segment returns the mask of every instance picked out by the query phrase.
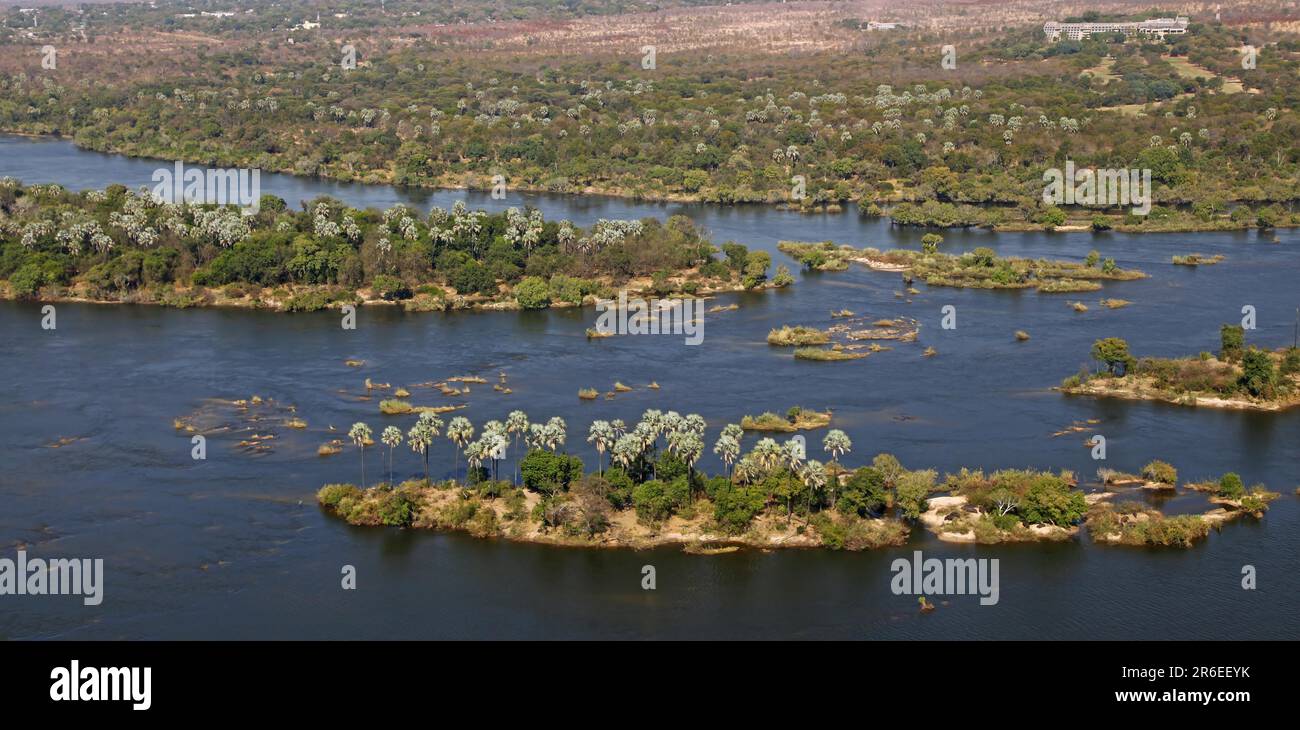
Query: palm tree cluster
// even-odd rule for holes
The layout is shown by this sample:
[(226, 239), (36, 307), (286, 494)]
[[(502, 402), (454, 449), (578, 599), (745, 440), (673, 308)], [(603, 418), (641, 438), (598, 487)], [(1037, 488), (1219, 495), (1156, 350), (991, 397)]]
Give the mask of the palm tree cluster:
[[(544, 422), (532, 422), (523, 410), (514, 410), (504, 419), (485, 422), (475, 440), (475, 427), (469, 419), (458, 415), (445, 424), (435, 413), (424, 411), (405, 435), (405, 441), (424, 461), (426, 482), (430, 480), (430, 451), (436, 439), (443, 434), (455, 445), (454, 470), (458, 469), (460, 454), (464, 453), (469, 469), (480, 469), (485, 462), (491, 462), (494, 480), (498, 466), (512, 444), (517, 448), (521, 440), (529, 450), (548, 450), (554, 452), (564, 446), (568, 435), (565, 419), (555, 416)], [(631, 429), (620, 419), (592, 421), (586, 441), (597, 451), (600, 474), (605, 474), (605, 455), (626, 472), (647, 473), (652, 480), (660, 446), (686, 464), (689, 482), (693, 481), (694, 467), (705, 451), (704, 435), (708, 424), (701, 415), (648, 409)], [(759, 439), (748, 453), (742, 454), (743, 429), (735, 423), (724, 425), (712, 451), (724, 463), (729, 477), (739, 484), (754, 484), (780, 470), (787, 470), (803, 484), (810, 504), (814, 492), (834, 485), (826, 464), (807, 457), (803, 437), (792, 438), (782, 444), (769, 437)], [(852, 449), (852, 442), (842, 429), (830, 429), (821, 443), (834, 464)], [(363, 488), (365, 484), (365, 449), (373, 444), (371, 427), (360, 421), (350, 428), (349, 437), (361, 451)], [(379, 439), (389, 450), (389, 483), (393, 482), (393, 452), (403, 443), (403, 434), (396, 426), (387, 426)], [(518, 483), (519, 471), (517, 459), (511, 483)], [(793, 496), (787, 495), (787, 508)]]

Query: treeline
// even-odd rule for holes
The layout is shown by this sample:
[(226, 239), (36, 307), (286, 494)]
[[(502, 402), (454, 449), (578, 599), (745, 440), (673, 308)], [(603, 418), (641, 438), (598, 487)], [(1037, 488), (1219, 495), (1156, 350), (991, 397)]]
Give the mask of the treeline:
[(704, 286), (743, 281), (748, 288), (764, 284), (770, 256), (730, 242), (723, 255), (684, 215), (661, 220), (602, 220), (585, 230), (565, 221), (546, 221), (538, 210), (512, 208), (498, 214), (471, 210), (459, 202), (449, 210), (434, 208), (427, 216), (401, 205), (385, 210), (357, 210), (322, 196), (293, 211), (279, 198), (263, 195), (255, 214), (245, 215), (233, 207), (161, 203), (150, 194), (115, 185), (105, 190), (74, 193), (55, 185), (25, 187), (13, 180), (0, 181), (0, 280), (8, 280), (11, 296), (35, 297), (47, 286), (55, 293), (77, 285), (93, 298), (122, 299), (151, 289), (156, 295), (175, 286), (224, 287), (243, 296), (247, 289), (290, 287), (276, 299), (291, 298), (293, 285), (317, 288), (288, 306), (292, 309), (312, 309), (354, 296), (357, 289), (368, 288), (379, 298), (415, 301), (422, 308), (444, 308), (450, 294), (489, 299), (509, 296), (527, 280), (525, 308), (560, 302), (576, 304), (636, 278), (648, 278), (655, 293), (692, 293)]
[[(796, 178), (803, 179), (801, 205), (937, 201), (956, 204), (1002, 203), (1041, 208), (1042, 172), (1072, 159), (1077, 166), (1151, 168), (1158, 203), (1270, 203), (1296, 200), (1299, 156), (1297, 62), (1274, 48), (1262, 49), (1256, 68), (1242, 78), (1261, 93), (1221, 93), (1222, 78), (1184, 78), (1163, 57), (1172, 53), (1227, 73), (1230, 34), (1214, 25), (1168, 44), (1093, 42), (1076, 52), (1012, 58), (996, 34), (971, 45), (954, 73), (932, 68), (923, 82), (895, 86), (879, 69), (899, 66), (912, 79), (920, 70), (904, 39), (886, 41), (868, 57), (816, 54), (789, 59), (755, 56), (712, 58), (692, 53), (663, 55), (652, 72), (641, 68), (639, 56), (481, 57), (420, 43), (400, 49), (362, 46), (360, 67), (343, 72), (334, 43), (308, 39), (267, 52), (244, 47), (187, 60), (185, 75), (123, 84), (74, 84), (56, 74), (13, 73), (0, 81), (0, 129), (74, 135), (78, 144), (93, 149), (372, 182), (487, 187), (498, 173), (513, 187), (566, 192), (597, 191), (648, 197), (686, 197), (723, 203), (792, 201)], [(1142, 117), (1100, 109), (1107, 104), (1165, 101)], [(1041, 32), (1025, 30), (1021, 40), (1045, 52)], [(1095, 70), (1107, 53), (1114, 58), (1114, 80)]]

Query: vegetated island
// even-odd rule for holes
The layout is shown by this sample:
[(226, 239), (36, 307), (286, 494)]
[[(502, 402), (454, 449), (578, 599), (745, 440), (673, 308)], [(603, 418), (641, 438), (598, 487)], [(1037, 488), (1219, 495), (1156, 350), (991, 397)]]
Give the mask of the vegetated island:
[(535, 309), (593, 304), (598, 298), (613, 299), (619, 289), (641, 297), (700, 297), (718, 293), (789, 285), (794, 279), (784, 265), (769, 279), (770, 255), (730, 241), (718, 249), (685, 216), (638, 220), (601, 220), (585, 230), (565, 221), (546, 221), (538, 210), (511, 208), (497, 214), (471, 210), (459, 201), (449, 211), (436, 207), (425, 217), (400, 203), (384, 211), (354, 209), (322, 196), (293, 212), (279, 197), (262, 195), (256, 214), (244, 215), (236, 207), (159, 202), (151, 193), (118, 186), (75, 193), (56, 185), (27, 186), (6, 178), (0, 185), (0, 296), (19, 299), (156, 304), (183, 307), (210, 305), (253, 307), (295, 312), (362, 304), (392, 304), (413, 312), (466, 308)]
[(1095, 373), (1085, 369), (1061, 382), (1058, 390), (1067, 394), (1158, 401), (1181, 405), (1277, 412), (1300, 404), (1300, 349), (1292, 347), (1276, 350), (1267, 350), (1245, 345), (1245, 330), (1239, 325), (1223, 325), (1220, 334), (1221, 346), (1217, 355), (1203, 351), (1199, 356), (1181, 358), (1133, 357), (1127, 342), (1120, 338), (1106, 338), (1095, 342), (1091, 351), (1092, 359), (1103, 364), (1104, 369)]
[(1056, 473), (1031, 469), (1006, 469), (986, 475), (981, 471), (964, 469), (947, 477), (944, 486), (952, 494), (930, 499), (920, 521), (946, 542), (990, 544), (1033, 541), (1063, 541), (1074, 537), (1085, 526), (1093, 541), (1101, 544), (1188, 547), (1225, 522), (1247, 514), (1260, 519), (1276, 495), (1259, 485), (1246, 491), (1238, 475), (1230, 472), (1216, 481), (1186, 486), (1193, 490), (1213, 492), (1210, 502), (1218, 506), (1202, 514), (1167, 516), (1139, 501), (1127, 500), (1115, 506), (1111, 501), (1126, 488), (1164, 492), (1177, 491), (1177, 470), (1164, 461), (1151, 461), (1138, 476), (1099, 469), (1098, 477), (1106, 491), (1085, 494), (1076, 489), (1076, 475), (1066, 470)]
[(818, 243), (782, 241), (777, 249), (796, 259), (807, 269), (830, 271), (844, 270), (849, 262), (857, 262), (876, 270), (902, 273), (909, 287), (913, 278), (932, 286), (990, 289), (1020, 289), (1033, 288), (1047, 293), (1093, 291), (1101, 289), (1101, 281), (1127, 281), (1145, 278), (1146, 274), (1140, 271), (1120, 268), (1113, 259), (1103, 259), (1097, 251), (1090, 252), (1083, 263), (1076, 262), (996, 256), (992, 249), (983, 246), (957, 256), (937, 251), (938, 242), (923, 244), (924, 250), (896, 249), (882, 251), (874, 248), (856, 249), (827, 241)]
[(870, 321), (865, 317), (858, 317), (845, 310), (831, 315), (836, 322), (825, 330), (803, 325), (787, 326), (771, 329), (765, 341), (773, 347), (794, 347), (793, 355), (795, 359), (820, 361), (836, 361), (860, 359), (872, 354), (893, 349), (891, 345), (882, 345), (879, 341), (893, 341), (903, 343), (915, 342), (920, 328), (919, 322), (906, 318), (882, 319)]
[[(388, 480), (365, 489), (366, 449), (375, 443), (368, 425), (355, 423), (347, 435), (360, 451), (362, 486), (332, 483), (321, 488), (316, 498), (326, 510), (354, 525), (463, 530), (477, 536), (568, 546), (643, 548), (676, 544), (705, 554), (741, 546), (764, 548), (795, 547), (855, 550), (905, 544), (915, 523), (922, 524), (950, 542), (1064, 541), (1087, 525), (1097, 542), (1187, 546), (1236, 512), (1261, 516), (1274, 495), (1259, 487), (1247, 492), (1236, 475), (1226, 475), (1213, 488), (1221, 508), (1194, 519), (1166, 518), (1146, 508), (1109, 510), (1096, 506), (1115, 492), (1084, 495), (1070, 471), (1003, 470), (988, 476), (965, 468), (940, 480), (935, 469), (909, 470), (890, 454), (878, 454), (870, 464), (851, 470), (840, 463), (853, 446), (845, 432), (833, 428), (821, 441), (828, 463), (809, 458), (803, 441), (793, 438), (783, 444), (765, 436), (742, 455), (743, 428), (733, 423), (724, 427), (713, 448), (727, 470), (712, 476), (694, 467), (704, 450), (704, 420), (699, 416), (649, 410), (633, 428), (619, 421), (593, 421), (587, 435), (600, 469), (589, 473), (580, 457), (563, 452), (567, 434), (563, 418), (532, 424), (521, 410), (484, 424), (477, 440), (470, 420), (457, 416), (444, 429), (455, 448), (455, 466), (463, 455), (468, 468), (465, 480), (432, 481), (428, 457), (445, 426), (435, 414), (423, 413), (406, 434), (391, 425), (378, 440), (388, 448)], [(395, 481), (392, 455), (404, 441), (424, 460), (426, 478)], [(526, 452), (512, 466), (507, 451), (522, 440)], [(1154, 478), (1172, 478), (1150, 466)]]

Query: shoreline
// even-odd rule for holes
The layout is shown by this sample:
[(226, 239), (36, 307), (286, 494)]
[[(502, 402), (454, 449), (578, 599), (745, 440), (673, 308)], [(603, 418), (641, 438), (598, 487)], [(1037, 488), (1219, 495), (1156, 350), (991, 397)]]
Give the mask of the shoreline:
[(1128, 384), (1111, 386), (1093, 384), (1103, 379), (1097, 378), (1077, 386), (1057, 386), (1051, 389), (1066, 395), (1075, 396), (1164, 403), (1177, 406), (1211, 408), (1226, 410), (1274, 413), (1285, 411), (1300, 406), (1300, 397), (1274, 402), (1262, 402), (1241, 398), (1224, 398), (1220, 396), (1191, 393), (1178, 393), (1166, 390), (1150, 390)]
[[(34, 297), (16, 297), (8, 281), (0, 280), (0, 301), (27, 302), (46, 304), (74, 303), (100, 306), (131, 305), (175, 308), (236, 309), (282, 313), (297, 313), (286, 308), (291, 298), (303, 295), (338, 293), (338, 287), (330, 285), (292, 285), (289, 299), (234, 297), (227, 296), (221, 288), (196, 286), (159, 291), (148, 290), (149, 294), (158, 296), (123, 299), (99, 299), (80, 292), (57, 294), (41, 293)], [(392, 300), (368, 296), (369, 288), (352, 290), (352, 301), (332, 301), (312, 311), (339, 310), (343, 305), (351, 303), (355, 306), (397, 307), (413, 314), (460, 311), (526, 311), (514, 297), (490, 299), (472, 295), (449, 294), (439, 302), (444, 306), (436, 307), (405, 306), (407, 302), (417, 303), (417, 298)], [(709, 288), (692, 295), (681, 293), (673, 295), (682, 299), (709, 301), (720, 295), (763, 291), (782, 288), (769, 280), (758, 286), (748, 289), (738, 282), (729, 286)], [(600, 297), (588, 294), (581, 303), (556, 301), (532, 311), (595, 307)], [(167, 293), (196, 299), (166, 300)], [(635, 296), (644, 297), (646, 293), (643, 289), (635, 289)], [(74, 282), (67, 290), (78, 288)]]
[[(914, 227), (929, 230), (949, 230), (965, 228), (977, 228), (997, 233), (1054, 232), (1066, 233), (1089, 232), (1097, 233), (1089, 222), (1082, 219), (1051, 227), (1028, 222), (1007, 222), (988, 225), (916, 226), (894, 222), (886, 209), (878, 216), (864, 212), (860, 206), (861, 199), (853, 197), (815, 207), (798, 206), (785, 199), (772, 199), (725, 202), (709, 200), (703, 195), (674, 192), (652, 193), (629, 192), (625, 187), (586, 186), (580, 190), (558, 191), (530, 184), (512, 185), (508, 189), (525, 194), (582, 197), (605, 197), (628, 201), (658, 204), (683, 204), (734, 208), (747, 205), (760, 206), (807, 215), (831, 214), (851, 206), (859, 208), (859, 215), (891, 218), (891, 226)], [(386, 170), (376, 177), (347, 179), (316, 173), (305, 175), (297, 172), (291, 167), (260, 168), (269, 173), (341, 184), (375, 185), (433, 191), (489, 192), (491, 187), (476, 188), (462, 182), (440, 181), (436, 184), (397, 184), (391, 180), (391, 173)], [(1285, 229), (1300, 228), (1300, 222), (1279, 221), (1269, 228), (1232, 223), (1228, 218), (1221, 225), (1200, 221), (1156, 228), (1119, 223), (1110, 227), (1110, 231), (1124, 233), (1188, 233)], [(66, 141), (78, 150), (145, 161), (176, 162), (150, 155), (140, 155), (114, 148), (102, 149), (80, 145), (74, 137), (57, 134), (36, 133), (0, 128), (0, 134), (36, 140)], [(954, 201), (955, 204), (970, 206), (982, 210), (1006, 207), (1007, 203)], [(900, 196), (874, 201), (875, 205), (891, 206), (917, 202)], [(1295, 201), (1269, 201), (1229, 200), (1235, 204), (1285, 204)], [(191, 159), (177, 158), (186, 165), (206, 164)], [(1103, 214), (1120, 222), (1125, 219), (1123, 214)], [(1171, 201), (1169, 206), (1189, 205), (1194, 201)]]

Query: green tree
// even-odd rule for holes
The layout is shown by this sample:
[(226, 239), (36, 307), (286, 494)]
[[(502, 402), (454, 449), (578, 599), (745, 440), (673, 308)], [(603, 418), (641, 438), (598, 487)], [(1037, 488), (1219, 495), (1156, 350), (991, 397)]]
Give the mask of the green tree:
[(1094, 360), (1104, 363), (1111, 375), (1123, 376), (1135, 362), (1129, 351), (1128, 343), (1120, 338), (1107, 338), (1095, 341), (1090, 354)]
[(1277, 380), (1277, 371), (1270, 353), (1251, 346), (1241, 357), (1242, 373), (1239, 379), (1239, 385), (1254, 397), (1272, 396)]
[(1244, 328), (1239, 325), (1233, 325), (1223, 324), (1221, 328), (1221, 340), (1220, 359), (1227, 361), (1234, 361), (1241, 357), (1245, 344)]

